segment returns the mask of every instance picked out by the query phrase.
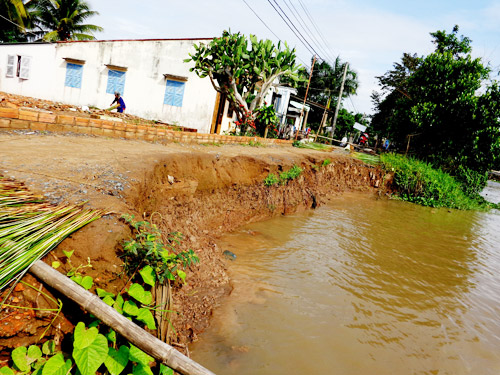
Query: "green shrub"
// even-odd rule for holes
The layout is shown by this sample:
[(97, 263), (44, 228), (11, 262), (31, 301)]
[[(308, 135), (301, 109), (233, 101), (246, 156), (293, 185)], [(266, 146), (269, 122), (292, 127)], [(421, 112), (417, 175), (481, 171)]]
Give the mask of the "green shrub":
[(487, 209), (496, 205), (490, 204), (478, 195), (474, 197), (469, 196), (463, 189), (462, 184), (446, 173), (440, 170), (432, 168), (429, 164), (412, 158), (408, 158), (392, 154), (382, 154), (381, 159), (382, 167), (387, 171), (394, 172), (394, 184), (400, 198), (404, 200), (426, 206), (437, 207), (444, 207), (460, 209)]
[(323, 167), (327, 166), (327, 165), (331, 164), (331, 160), (329, 159), (325, 159), (322, 164)]
[(288, 180), (292, 180), (298, 177), (302, 173), (302, 169), (299, 167), (295, 165), (289, 170), (281, 173), (280, 174), (280, 179), (284, 185)]
[(274, 174), (273, 173), (269, 173), (267, 177), (264, 180), (264, 185), (267, 186), (272, 186), (276, 185), (281, 184), (283, 185), (287, 183), (287, 181), (292, 180), (296, 178), (301, 174), (303, 170), (299, 167), (295, 165), (292, 168), (287, 171), (280, 173), (279, 178)]
[(271, 173), (264, 179), (264, 185), (267, 186), (271, 186), (276, 185), (279, 183), (279, 179), (275, 174)]

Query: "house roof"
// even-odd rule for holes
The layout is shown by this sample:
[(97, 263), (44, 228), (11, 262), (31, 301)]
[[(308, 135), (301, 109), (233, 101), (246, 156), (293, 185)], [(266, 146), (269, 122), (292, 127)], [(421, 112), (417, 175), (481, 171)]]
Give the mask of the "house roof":
[(196, 41), (211, 40), (215, 37), (211, 37), (207, 38), (169, 38), (147, 39), (121, 39), (99, 40), (88, 40), (82, 41), (72, 40), (68, 41), (46, 42), (26, 42), (4, 43), (0, 43), (0, 45), (22, 45), (26, 44), (35, 45), (58, 44), (83, 43), (93, 43), (116, 42), (138, 42), (161, 41)]

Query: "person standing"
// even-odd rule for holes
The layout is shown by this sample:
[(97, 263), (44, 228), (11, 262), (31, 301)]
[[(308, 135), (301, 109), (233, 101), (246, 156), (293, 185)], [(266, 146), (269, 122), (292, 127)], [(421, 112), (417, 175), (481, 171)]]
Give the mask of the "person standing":
[(115, 103), (118, 103), (117, 112), (123, 113), (126, 108), (123, 98), (121, 97), (119, 92), (115, 92), (115, 98), (113, 102), (112, 101), (111, 106)]

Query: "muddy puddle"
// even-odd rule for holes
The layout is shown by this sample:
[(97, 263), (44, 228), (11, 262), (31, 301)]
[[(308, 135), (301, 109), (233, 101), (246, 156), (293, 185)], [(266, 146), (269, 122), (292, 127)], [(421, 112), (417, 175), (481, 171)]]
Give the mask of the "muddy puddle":
[[(343, 196), (316, 210), (246, 226), (222, 238), (218, 247), (234, 252), (238, 257), (228, 266), (235, 290), (216, 311), (210, 327), (191, 348), (192, 357), (219, 375), (230, 374), (343, 374), (500, 374), (500, 275), (500, 212), (481, 213), (431, 209), (396, 201), (377, 200), (366, 195), (351, 194)], [(490, 194), (499, 194), (499, 186), (494, 185)]]

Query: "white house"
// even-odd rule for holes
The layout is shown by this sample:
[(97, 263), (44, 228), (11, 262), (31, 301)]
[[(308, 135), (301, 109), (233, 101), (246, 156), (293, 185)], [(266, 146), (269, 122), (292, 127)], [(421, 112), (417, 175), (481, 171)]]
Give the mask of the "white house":
[(194, 64), (182, 62), (194, 52), (193, 43), (207, 42), (211, 39), (160, 39), (151, 40), (76, 41), (51, 43), (21, 43), (0, 45), (0, 91), (77, 105), (94, 106), (100, 108), (108, 108), (113, 100), (115, 91), (120, 92), (126, 104), (126, 112), (148, 119), (154, 119), (173, 124), (194, 128), (203, 133), (218, 132), (222, 130), (216, 123), (220, 97), (213, 88), (208, 78), (202, 79), (188, 69)]

